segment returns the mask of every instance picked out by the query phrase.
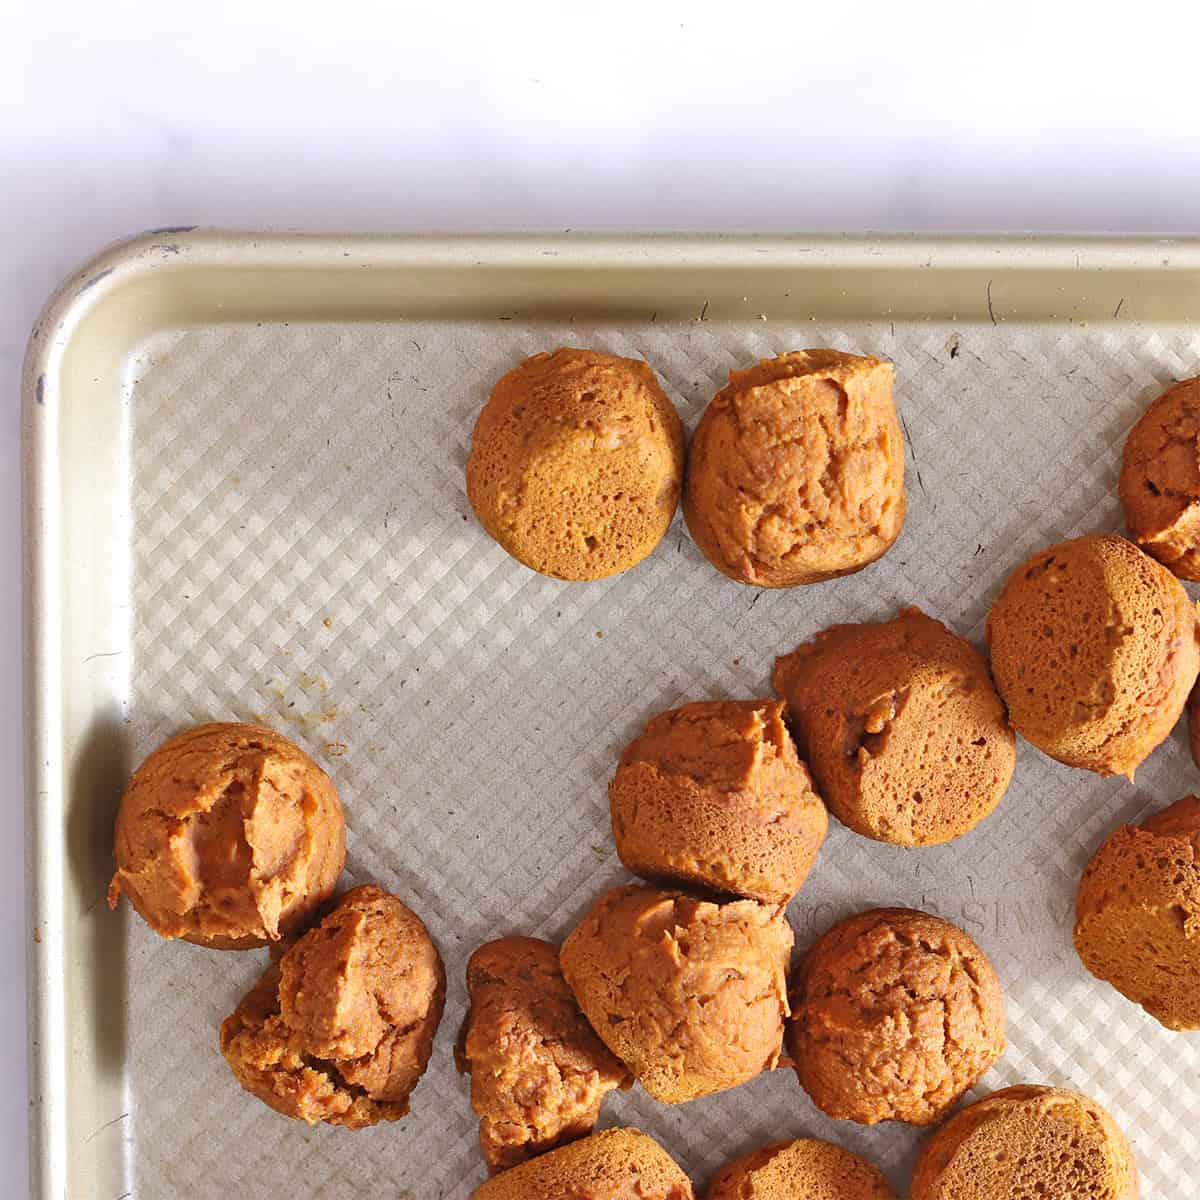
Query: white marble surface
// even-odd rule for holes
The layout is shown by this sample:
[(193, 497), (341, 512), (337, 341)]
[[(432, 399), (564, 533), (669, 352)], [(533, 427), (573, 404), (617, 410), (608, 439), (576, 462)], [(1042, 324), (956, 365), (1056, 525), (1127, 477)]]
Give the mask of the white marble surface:
[(176, 6), (126, 0), (19, 0), (0, 9), (0, 779), (0, 1031), (0, 1059), (10, 1084), (0, 1092), (0, 1196), (25, 1194), (23, 833), (21, 755), (18, 369), (26, 334), (42, 301), (72, 266), (113, 237), (172, 224), (358, 229), (633, 226), (787, 230), (930, 229), (1200, 232), (1200, 110), (1188, 57), (1200, 31), (1196, 4), (1145, 0), (1110, 23), (1093, 4), (847, 2), (809, 11), (797, 4), (662, 3), (451, 5), (299, 0)]

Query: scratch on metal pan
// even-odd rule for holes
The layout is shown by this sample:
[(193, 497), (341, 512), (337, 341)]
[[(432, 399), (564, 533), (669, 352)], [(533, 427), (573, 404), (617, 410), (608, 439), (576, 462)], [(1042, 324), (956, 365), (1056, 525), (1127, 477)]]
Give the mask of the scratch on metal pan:
[(128, 1118), (130, 1114), (128, 1111), (105, 1123), (99, 1127), (84, 1139), (84, 1144), (89, 1144), (104, 1131), (109, 1128)]
[(80, 292), (88, 290), (94, 286), (113, 272), (115, 268), (111, 267), (99, 272), (81, 286)]
[(83, 661), (83, 665), (96, 659), (103, 658), (113, 657), (123, 654), (124, 650), (115, 650), (110, 652), (97, 652), (87, 656)]

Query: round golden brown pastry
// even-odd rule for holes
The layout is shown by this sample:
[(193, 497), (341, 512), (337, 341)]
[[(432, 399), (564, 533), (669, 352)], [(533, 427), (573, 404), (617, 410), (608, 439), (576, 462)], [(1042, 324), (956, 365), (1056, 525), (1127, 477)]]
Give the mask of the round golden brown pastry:
[(894, 369), (890, 363), (826, 349), (789, 352), (745, 370), (731, 372), (729, 384), (714, 397), (697, 426), (689, 454), (684, 511), (691, 535), (710, 562), (729, 578), (758, 587), (792, 587), (856, 572), (881, 557), (898, 538), (905, 517), (904, 444), (892, 396)]
[(989, 959), (963, 930), (937, 917), (910, 909), (873, 909), (834, 924), (809, 950), (797, 975), (793, 993), (794, 1016), (788, 1030), (788, 1046), (799, 1081), (819, 1108), (831, 1117), (867, 1124), (893, 1119), (923, 1126), (937, 1121), (998, 1060), (1005, 1047), (1003, 999), (999, 981)]
[(1096, 1102), (1071, 1090), (1022, 1084), (995, 1092), (961, 1110), (922, 1144), (910, 1190), (910, 1200), (1138, 1200), (1140, 1193), (1136, 1164), (1127, 1140), (1109, 1113)]
[(783, 913), (746, 899), (718, 905), (679, 893), (627, 885), (603, 895), (563, 944), (560, 957), (564, 976), (593, 1028), (653, 1098), (665, 1103), (678, 1103), (739, 1085), (776, 1065), (780, 1054), (784, 1020), (788, 1011), (785, 979), (794, 937)]
[(881, 1171), (858, 1155), (829, 1142), (804, 1138), (769, 1145), (728, 1163), (714, 1176), (706, 1200), (897, 1200)]
[(220, 1048), (242, 1087), (288, 1117), (355, 1128), (401, 1119), (409, 1110), (408, 1098), (426, 1068), (444, 1005), (445, 977), (440, 957), (422, 921), (396, 897), (368, 884), (343, 894), (328, 915), (285, 952), (277, 966), (272, 966), (221, 1027)]
[(344, 863), (345, 837), (342, 808), (332, 781), (302, 749), (268, 727), (216, 722), (192, 728), (163, 743), (137, 769), (122, 795), (115, 830), (116, 869), (107, 896), (112, 909), (123, 893), (150, 927), (166, 938), (180, 937), (211, 948), (240, 949), (261, 946), (299, 930), (332, 894)]
[(1119, 492), (1132, 539), (1147, 553), (1170, 568), (1177, 577), (1200, 581), (1200, 377), (1178, 382), (1155, 400), (1129, 433), (1125, 445)]
[(472, 1200), (695, 1200), (689, 1179), (669, 1155), (652, 1138), (631, 1127), (604, 1131), (576, 1141), (491, 1178), (474, 1191)]
[(807, 760), (829, 810), (852, 830), (878, 840), (907, 846), (943, 843), (966, 833), (993, 811), (1009, 785), (1015, 763), (1015, 739), (983, 658), (974, 647), (916, 608), (906, 608), (889, 622), (835, 626), (775, 662), (774, 687), (785, 698), (800, 754)]
[(511, 555), (538, 572), (563, 580), (592, 580), (616, 574), (636, 565), (652, 551), (670, 527), (680, 494), (683, 470), (683, 428), (677, 413), (647, 363), (588, 350), (566, 348), (532, 356), (500, 379), (476, 422), (466, 469), (467, 495), (483, 527)]
[(470, 1005), (456, 1054), (460, 1070), (471, 1074), (471, 1105), (480, 1118), (480, 1143), (490, 1169), (502, 1170), (592, 1132), (605, 1096), (613, 1089), (625, 1085), (629, 1076), (587, 1023), (561, 973), (556, 945), (527, 937), (507, 937), (481, 945), (467, 964), (467, 986)]
[(1171, 1030), (1200, 1030), (1200, 797), (1188, 796), (1136, 826), (1123, 825), (1110, 835), (1086, 866), (1079, 888), (1074, 942), (1084, 965)]
[(1011, 573), (986, 622), (994, 676), (1014, 728), (1040, 750), (1061, 762), (1107, 775), (1122, 774), (1132, 779), (1137, 766), (1165, 739), (1180, 716), (1200, 665), (1195, 612), (1182, 586), (1169, 571), (1116, 534), (1080, 537), (1042, 549)]
[(697, 885), (771, 903), (786, 903), (801, 887), (814, 864), (827, 828), (827, 814), (782, 719), (782, 703), (766, 700), (697, 702), (657, 715), (623, 753), (609, 792), (614, 838), (622, 862), (637, 875)]

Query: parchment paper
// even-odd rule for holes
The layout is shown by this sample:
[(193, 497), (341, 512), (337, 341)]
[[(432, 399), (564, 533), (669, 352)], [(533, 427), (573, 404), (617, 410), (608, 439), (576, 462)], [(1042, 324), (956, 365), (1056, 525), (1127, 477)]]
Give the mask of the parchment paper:
[[(878, 323), (830, 328), (750, 322), (632, 326), (483, 324), (233, 326), (163, 335), (144, 347), (131, 378), (134, 601), (133, 762), (178, 728), (207, 719), (265, 720), (304, 745), (333, 774), (349, 816), (347, 883), (373, 880), (397, 892), (425, 919), (445, 958), (450, 993), (433, 1060), (405, 1121), (357, 1133), (285, 1120), (240, 1090), (217, 1051), (217, 1026), (266, 963), (266, 952), (227, 954), (161, 941), (129, 920), (128, 1144), (138, 1200), (279, 1197), (464, 1198), (484, 1176), (464, 1078), (455, 1074), (451, 1048), (464, 1012), (464, 960), (479, 942), (513, 931), (560, 939), (600, 891), (626, 878), (612, 846), (605, 789), (620, 749), (650, 714), (688, 699), (768, 695), (771, 660), (832, 622), (882, 618), (912, 603), (978, 641), (989, 602), (1012, 567), (1040, 545), (1087, 530), (1121, 528), (1115, 486), (1123, 435), (1149, 399), (1171, 380), (1200, 371), (1200, 335), (1187, 331)], [(691, 427), (730, 369), (789, 348), (829, 345), (894, 358), (907, 437), (909, 514), (900, 542), (879, 564), (842, 581), (777, 593), (728, 582), (699, 556), (680, 519), (650, 559), (621, 577), (592, 584), (559, 584), (520, 567), (480, 530), (466, 502), (461, 474), (472, 423), (495, 378), (526, 354), (565, 343), (647, 358)], [(1193, 1200), (1200, 1157), (1200, 1035), (1171, 1034), (1082, 969), (1070, 944), (1074, 890), (1083, 864), (1111, 827), (1171, 802), (1200, 783), (1179, 729), (1128, 784), (1060, 767), (1022, 743), (1014, 783), (996, 814), (948, 847), (909, 851), (866, 841), (833, 822), (816, 871), (789, 910), (800, 950), (840, 916), (878, 903), (921, 907), (960, 923), (992, 956), (1006, 988), (1010, 1049), (979, 1090), (1025, 1081), (1065, 1084), (1095, 1095), (1133, 1139), (1148, 1197)], [(899, 1189), (905, 1185), (919, 1134), (906, 1126), (865, 1127), (826, 1120), (782, 1069), (728, 1093), (668, 1109), (636, 1089), (608, 1101), (603, 1124), (635, 1124), (661, 1140), (701, 1186), (721, 1162), (769, 1140), (804, 1134), (831, 1138), (880, 1162)]]

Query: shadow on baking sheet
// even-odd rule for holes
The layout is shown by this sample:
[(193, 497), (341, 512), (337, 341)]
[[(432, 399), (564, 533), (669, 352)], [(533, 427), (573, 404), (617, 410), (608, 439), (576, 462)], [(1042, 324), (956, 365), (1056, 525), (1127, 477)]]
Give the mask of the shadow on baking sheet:
[(113, 869), (112, 846), (114, 823), (121, 792), (132, 768), (130, 730), (115, 707), (96, 716), (70, 769), (66, 835), (73, 896), (82, 909), (79, 959), (67, 969), (91, 970), (90, 986), (80, 990), (86, 999), (84, 1011), (72, 1011), (72, 996), (82, 994), (68, 985), (68, 1018), (87, 1023), (81, 1041), (92, 1048), (101, 1077), (116, 1081), (123, 1073), (126, 1056), (127, 1016), (126, 905), (117, 913), (109, 912), (105, 895)]

